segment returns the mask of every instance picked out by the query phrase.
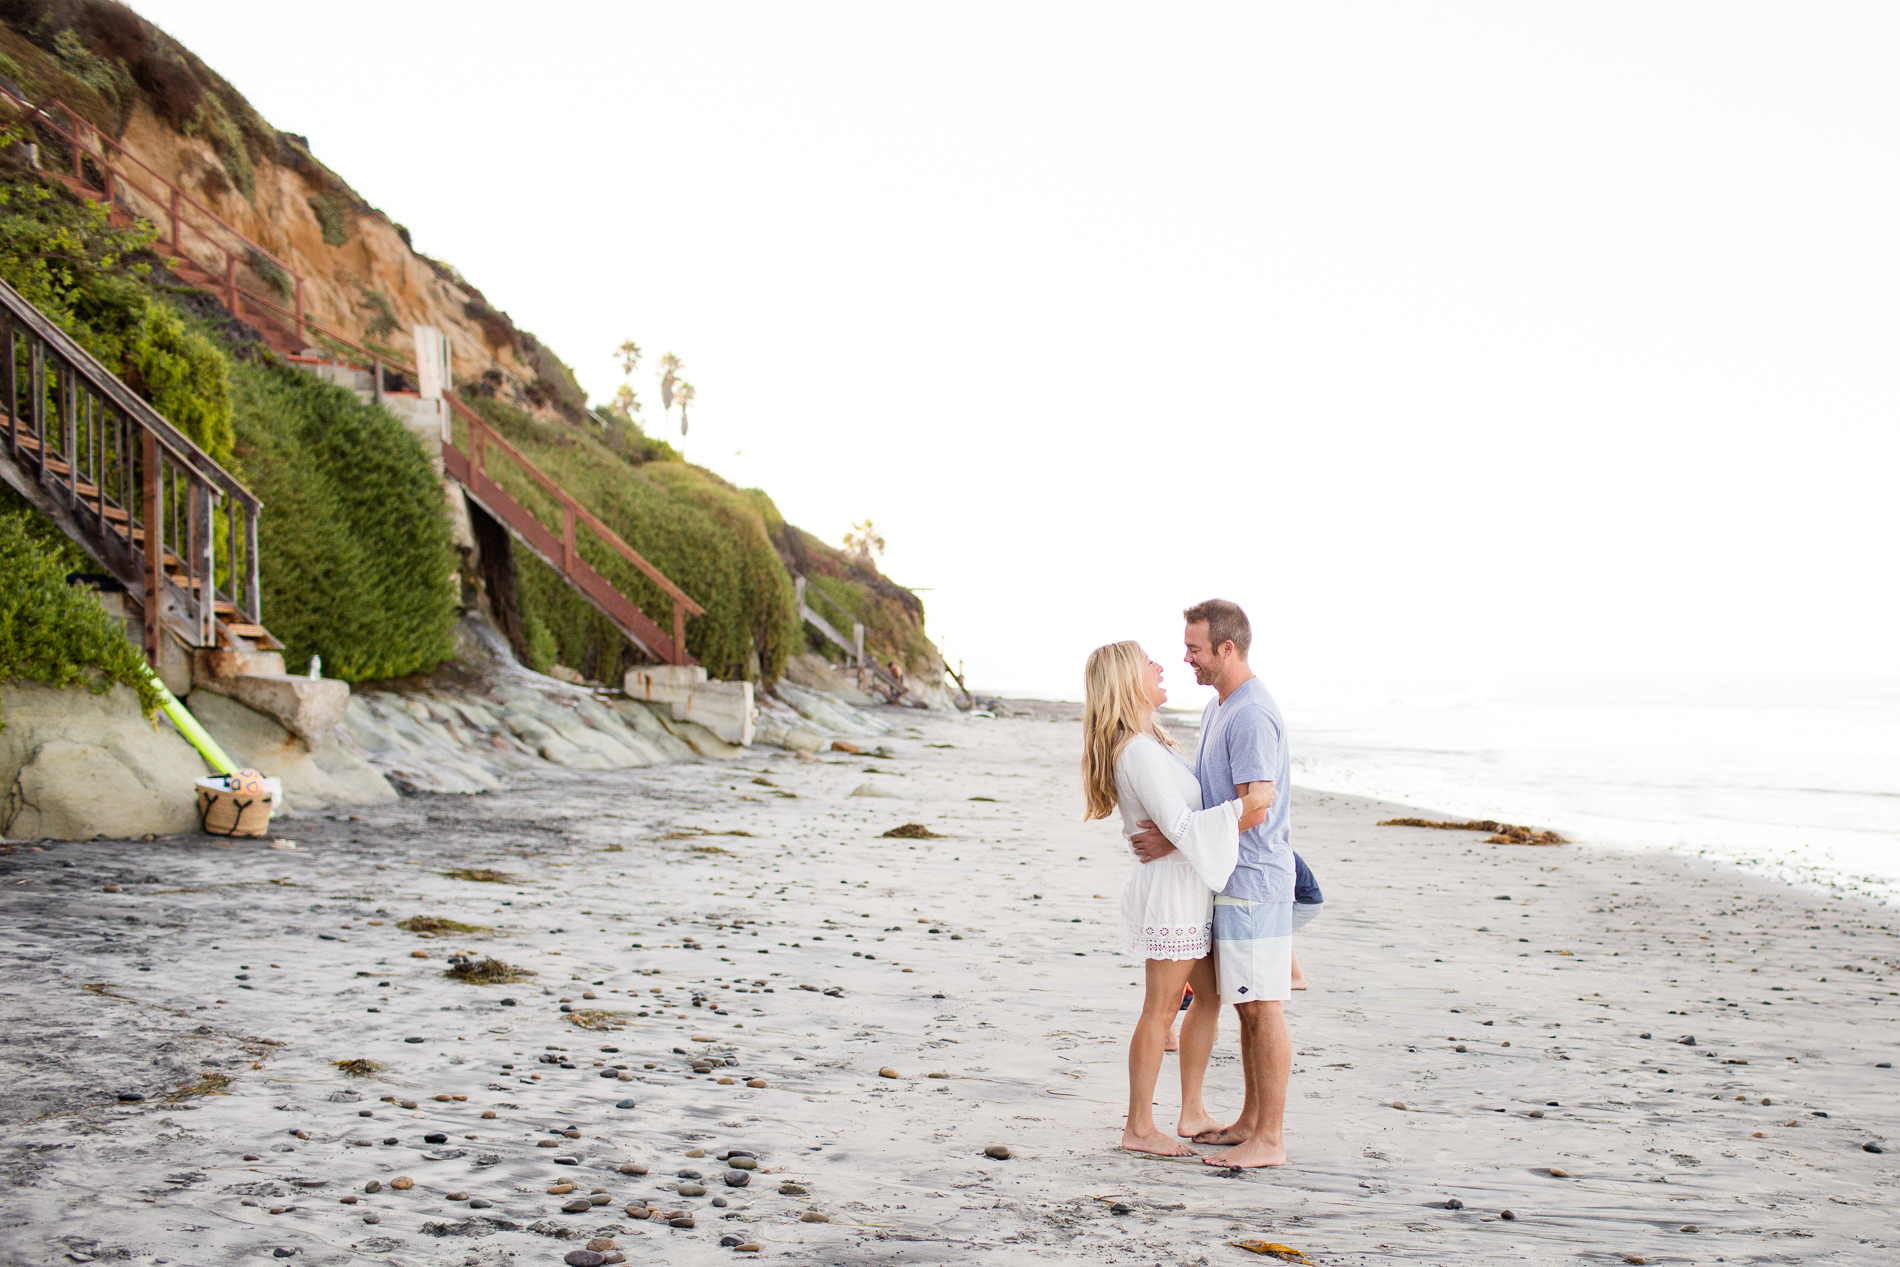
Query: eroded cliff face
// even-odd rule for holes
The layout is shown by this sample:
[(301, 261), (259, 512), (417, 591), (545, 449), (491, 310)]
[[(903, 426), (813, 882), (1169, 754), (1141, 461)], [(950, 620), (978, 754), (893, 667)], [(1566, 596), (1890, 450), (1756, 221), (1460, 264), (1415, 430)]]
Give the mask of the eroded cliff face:
[[(387, 216), (338, 188), (333, 176), (313, 162), (295, 165), (253, 160), (250, 197), (233, 183), (223, 160), (205, 135), (184, 135), (142, 101), (134, 105), (121, 141), (137, 157), (304, 277), (306, 313), (354, 342), (383, 347), (413, 358), (412, 327), (431, 324), (449, 333), (457, 382), (486, 380), (521, 406), (539, 411), (565, 398), (574, 406), (584, 405), (563, 366), (447, 268), (415, 252)], [(168, 208), (129, 189), (121, 195), (121, 205), (168, 231)], [(250, 264), (239, 265), (240, 285), (268, 297), (278, 287)], [(184, 253), (199, 258), (202, 239), (187, 230)]]

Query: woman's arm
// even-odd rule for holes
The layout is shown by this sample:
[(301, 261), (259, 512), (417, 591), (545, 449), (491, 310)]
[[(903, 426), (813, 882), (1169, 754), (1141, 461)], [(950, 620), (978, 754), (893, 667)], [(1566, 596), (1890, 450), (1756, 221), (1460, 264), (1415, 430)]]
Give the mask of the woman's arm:
[(1238, 834), (1243, 802), (1235, 799), (1200, 811), (1190, 807), (1175, 781), (1170, 766), (1175, 760), (1152, 741), (1135, 740), (1126, 747), (1117, 768), (1118, 793), (1140, 805), (1145, 815), (1191, 863), (1201, 880), (1216, 893), (1225, 887), (1238, 861)]

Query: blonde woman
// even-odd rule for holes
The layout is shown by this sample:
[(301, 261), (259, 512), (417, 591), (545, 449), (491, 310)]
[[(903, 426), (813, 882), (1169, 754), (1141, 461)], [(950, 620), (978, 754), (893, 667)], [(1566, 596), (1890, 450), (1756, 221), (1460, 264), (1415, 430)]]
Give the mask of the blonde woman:
[(1218, 1024), (1219, 997), (1210, 950), (1213, 896), (1226, 885), (1237, 861), (1239, 831), (1263, 821), (1271, 802), (1271, 791), (1203, 809), (1196, 774), (1156, 722), (1156, 711), (1167, 699), (1161, 668), (1133, 640), (1100, 647), (1090, 654), (1085, 673), (1083, 780), (1089, 821), (1120, 811), (1124, 839), (1136, 834), (1143, 819), (1156, 824), (1177, 850), (1149, 864), (1133, 859), (1123, 898), (1124, 933), (1129, 951), (1145, 960), (1146, 993), (1129, 1051), (1129, 1105), (1121, 1147), (1126, 1151), (1192, 1157), (1195, 1152), (1159, 1130), (1153, 1118), (1153, 1095), (1170, 1030), (1187, 985), (1195, 992), (1180, 1037), (1181, 1112), (1175, 1132), (1184, 1138), (1223, 1128), (1208, 1113), (1202, 1099), (1203, 1080)]

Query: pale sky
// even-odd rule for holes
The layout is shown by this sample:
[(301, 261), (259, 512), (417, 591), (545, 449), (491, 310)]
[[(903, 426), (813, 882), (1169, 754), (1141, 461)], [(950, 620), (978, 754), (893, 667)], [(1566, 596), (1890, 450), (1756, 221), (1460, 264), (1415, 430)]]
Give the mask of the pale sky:
[[(790, 520), (831, 541), (868, 514), (890, 539), (887, 573), (924, 591), (932, 632), (982, 685), (1074, 695), (1090, 647), (1132, 636), (1173, 664), (1183, 604), (1219, 594), (1254, 616), (1257, 669), (1286, 696), (1518, 677), (1900, 675), (1895, 576), (1900, 233), (1900, 17), (1893, 5), (1834, 3), (945, 4), (327, 3), (319, 12), (222, 0), (136, 3), (383, 209), (568, 360), (600, 401), (621, 381), (610, 352), (625, 337), (682, 356), (700, 397), (685, 452), (738, 484), (765, 487)], [(666, 435), (651, 374), (641, 371), (651, 431)]]

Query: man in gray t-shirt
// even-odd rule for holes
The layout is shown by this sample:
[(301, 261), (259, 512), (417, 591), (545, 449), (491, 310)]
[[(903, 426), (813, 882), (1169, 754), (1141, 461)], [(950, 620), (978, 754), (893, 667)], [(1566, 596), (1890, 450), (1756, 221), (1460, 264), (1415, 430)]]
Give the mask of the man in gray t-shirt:
[[(1248, 666), (1251, 629), (1244, 612), (1230, 601), (1212, 600), (1186, 609), (1185, 654), (1200, 683), (1215, 687), (1217, 695), (1204, 712), (1196, 765), (1204, 805), (1215, 805), (1263, 784), (1275, 796), (1266, 822), (1241, 834), (1238, 865), (1213, 906), (1213, 936), (1221, 1003), (1234, 1003), (1241, 1027), (1241, 1052), (1246, 1088), (1242, 1114), (1232, 1125), (1194, 1135), (1197, 1143), (1232, 1145), (1226, 1152), (1204, 1156), (1204, 1162), (1228, 1168), (1284, 1165), (1283, 1119), (1292, 1048), (1282, 1006), (1291, 996), (1294, 866), (1290, 835), (1289, 759), (1283, 719), (1275, 702)], [(1174, 849), (1150, 824), (1130, 842), (1144, 861), (1153, 861)]]

